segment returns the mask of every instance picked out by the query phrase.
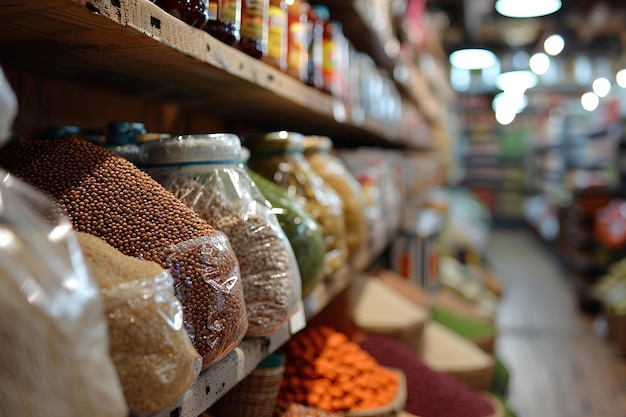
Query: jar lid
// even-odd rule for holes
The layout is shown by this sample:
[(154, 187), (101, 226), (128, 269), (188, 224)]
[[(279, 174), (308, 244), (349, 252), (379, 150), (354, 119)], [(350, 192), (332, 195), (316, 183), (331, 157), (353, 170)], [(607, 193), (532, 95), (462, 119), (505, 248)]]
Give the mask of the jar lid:
[(148, 165), (179, 164), (207, 164), (216, 162), (237, 164), (238, 162), (241, 150), (241, 143), (238, 136), (234, 134), (224, 133), (214, 133), (212, 134), (205, 134), (183, 135), (168, 139), (164, 139), (147, 142), (142, 145), (141, 150), (141, 159), (144, 164)]
[(280, 131), (273, 131), (245, 142), (252, 154), (265, 154), (282, 153), (290, 151), (293, 152), (300, 152), (304, 151), (304, 136), (301, 134), (296, 132)]
[(135, 137), (137, 142), (142, 144), (147, 142), (159, 140), (171, 139), (171, 135), (166, 133), (142, 133), (144, 134), (139, 134)]
[(304, 137), (304, 142), (305, 152), (312, 151), (322, 151), (329, 152), (332, 148), (332, 142), (330, 138), (326, 136), (309, 135)]

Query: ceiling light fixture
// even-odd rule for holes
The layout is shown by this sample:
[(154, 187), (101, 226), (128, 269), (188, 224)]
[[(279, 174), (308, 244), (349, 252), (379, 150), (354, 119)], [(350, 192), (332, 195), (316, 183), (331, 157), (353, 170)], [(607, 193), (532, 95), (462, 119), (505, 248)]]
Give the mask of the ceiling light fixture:
[(498, 123), (502, 125), (509, 125), (515, 120), (516, 114), (514, 111), (504, 110), (500, 110), (495, 112), (495, 117)]
[(596, 110), (599, 104), (599, 100), (598, 96), (594, 93), (592, 92), (585, 92), (581, 97), (581, 101), (582, 107), (586, 110), (590, 112)]
[(529, 70), (521, 70), (519, 71), (511, 71), (502, 73), (496, 77), (496, 85), (500, 90), (507, 91), (519, 91), (523, 92), (536, 86), (538, 82), (538, 76)]
[(600, 98), (605, 97), (608, 95), (611, 89), (611, 85), (610, 81), (606, 78), (601, 77), (603, 78), (597, 78), (592, 84), (592, 88), (594, 93)]
[(550, 59), (548, 55), (544, 53), (540, 52), (536, 53), (530, 58), (529, 63), (530, 68), (535, 74), (539, 75), (543, 75), (549, 70), (550, 66)]
[(621, 69), (616, 75), (616, 81), (619, 86), (623, 88), (626, 88), (626, 69)]
[(520, 113), (527, 107), (528, 103), (528, 97), (522, 93), (505, 91), (497, 94), (494, 98), (492, 102), (492, 108), (496, 113), (501, 112), (509, 112), (513, 111), (516, 115)]
[(492, 51), (486, 49), (476, 48), (474, 49), (461, 49), (451, 53), (449, 59), (452, 66), (462, 69), (475, 70), (488, 68), (496, 64), (498, 60), (496, 56)]
[(497, 12), (504, 16), (515, 18), (528, 18), (544, 16), (551, 14), (557, 11), (561, 8), (562, 4), (561, 0), (527, 0), (523, 1), (519, 0), (497, 0), (495, 4), (495, 8)]
[(552, 56), (556, 56), (562, 52), (565, 46), (565, 42), (562, 36), (557, 34), (553, 34), (548, 37), (544, 42), (544, 49), (546, 53)]

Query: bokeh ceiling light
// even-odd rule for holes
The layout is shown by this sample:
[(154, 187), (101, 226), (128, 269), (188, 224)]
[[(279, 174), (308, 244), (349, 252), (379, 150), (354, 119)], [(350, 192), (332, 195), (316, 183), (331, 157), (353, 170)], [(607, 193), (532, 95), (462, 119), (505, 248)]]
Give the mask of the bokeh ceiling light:
[(581, 101), (582, 107), (586, 110), (590, 112), (596, 110), (599, 104), (599, 100), (598, 96), (594, 93), (592, 92), (585, 92), (581, 97)]
[(608, 95), (611, 89), (611, 85), (610, 81), (606, 78), (597, 78), (592, 84), (592, 88), (594, 93), (600, 98), (605, 97)]
[(565, 42), (562, 36), (557, 34), (553, 34), (548, 37), (544, 42), (544, 50), (548, 55), (555, 56), (562, 52), (565, 46)]
[(475, 49), (461, 49), (451, 53), (449, 59), (452, 66), (462, 69), (475, 70), (488, 68), (494, 66), (498, 61), (497, 57), (491, 50), (477, 48)]
[(538, 81), (537, 75), (530, 71), (526, 70), (521, 70), (519, 71), (512, 71), (501, 73), (496, 79), (496, 85), (500, 90), (507, 91), (521, 91), (521, 92), (534, 87), (537, 85)]
[(538, 52), (540, 53), (536, 53), (530, 58), (529, 63), (530, 68), (534, 73), (538, 75), (542, 75), (546, 73), (549, 69), (550, 65), (550, 60), (549, 56), (544, 53)]
[(517, 114), (513, 111), (505, 110), (499, 110), (501, 111), (496, 111), (495, 116), (496, 119), (499, 124), (503, 125), (507, 125), (511, 124), (514, 120)]
[(504, 16), (515, 18), (527, 18), (545, 16), (553, 13), (557, 11), (561, 8), (562, 4), (561, 0), (497, 0), (495, 4), (495, 8), (497, 12)]
[(616, 75), (616, 81), (619, 86), (623, 88), (626, 88), (626, 69), (621, 69)]
[(492, 102), (492, 108), (496, 113), (501, 112), (512, 111), (516, 114), (520, 113), (527, 107), (528, 103), (528, 98), (525, 94), (521, 93), (511, 92), (506, 91), (496, 95)]

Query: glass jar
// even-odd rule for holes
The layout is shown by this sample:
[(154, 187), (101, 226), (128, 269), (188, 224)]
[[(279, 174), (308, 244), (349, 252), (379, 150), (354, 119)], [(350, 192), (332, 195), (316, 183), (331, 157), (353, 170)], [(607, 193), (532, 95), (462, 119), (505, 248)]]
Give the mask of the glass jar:
[(203, 29), (209, 20), (208, 0), (155, 0), (155, 3), (164, 10), (176, 17), (192, 26)]
[(233, 46), (240, 40), (241, 14), (241, 8), (242, 0), (209, 0), (208, 9), (209, 7), (209, 19), (205, 30), (214, 37), (227, 44)]
[(241, 50), (251, 56), (260, 59), (267, 55), (268, 41), (268, 22), (269, 0), (242, 0), (241, 11), (241, 28), (240, 30), (241, 38), (237, 46)]
[(304, 140), (305, 148), (305, 156), (314, 172), (320, 176), (337, 194), (342, 199), (346, 234), (346, 239), (351, 263), (356, 267), (366, 267), (368, 251), (367, 223), (365, 216), (365, 198), (362, 187), (339, 158), (331, 154), (332, 142), (330, 138), (323, 136), (306, 136)]
[(252, 336), (266, 336), (273, 333), (285, 324), (295, 309), (301, 294), (301, 281), (296, 259), (292, 249), (274, 214), (270, 205), (244, 169), (239, 164), (241, 146), (239, 138), (234, 134), (219, 133), (215, 134), (181, 136), (168, 140), (148, 142), (140, 148), (145, 171), (216, 229), (222, 231), (228, 238), (239, 263), (249, 325), (247, 335)]
[(308, 17), (311, 7), (307, 2), (300, 0), (294, 0), (288, 7), (288, 41), (287, 52), (288, 56), (287, 63), (287, 74), (306, 83), (308, 78), (308, 55), (307, 32)]
[(269, 201), (284, 232), (289, 240), (297, 260), (302, 284), (302, 295), (308, 294), (324, 275), (324, 260), (326, 248), (320, 226), (302, 209), (298, 203), (287, 195), (286, 191), (274, 182), (249, 169), (247, 165), (249, 157), (249, 152), (246, 148), (242, 148), (241, 163), (264, 196)]
[(343, 216), (343, 204), (334, 190), (324, 183), (321, 177), (314, 173), (303, 154), (304, 148), (303, 135), (292, 132), (281, 131), (269, 133), (248, 143), (251, 153), (249, 164), (250, 168), (265, 177), (275, 182), (287, 191), (288, 196), (296, 200), (313, 219), (320, 225), (326, 245), (325, 264), (324, 275), (329, 275), (335, 272), (347, 262), (348, 253), (345, 230), (345, 222)]

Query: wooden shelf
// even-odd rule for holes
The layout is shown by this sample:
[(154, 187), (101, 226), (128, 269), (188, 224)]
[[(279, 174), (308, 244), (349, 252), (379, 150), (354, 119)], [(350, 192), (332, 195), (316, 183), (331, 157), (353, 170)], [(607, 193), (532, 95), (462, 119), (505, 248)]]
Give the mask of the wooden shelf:
[[(351, 281), (364, 267), (357, 269), (346, 265), (332, 276), (317, 284), (309, 294), (305, 296), (296, 313), (292, 316), (290, 321), (275, 333), (267, 337), (245, 339), (231, 352), (223, 359), (202, 372), (192, 386), (175, 402), (151, 417), (196, 417), (209, 408), (246, 376), (255, 369), (262, 360), (289, 340), (291, 336), (304, 328), (308, 319), (313, 318), (331, 302), (334, 298), (348, 287)], [(369, 265), (370, 260), (362, 265)]]
[(219, 41), (203, 31), (192, 27), (165, 12), (148, 0), (43, 0), (35, 2), (19, 0), (0, 8), (0, 61), (5, 64), (77, 81), (85, 81), (145, 97), (207, 110), (210, 114), (241, 121), (266, 129), (292, 129), (308, 133), (327, 134), (340, 144), (371, 145), (416, 149), (433, 148), (432, 138), (416, 128), (411, 118), (403, 118), (404, 124), (390, 126), (364, 115), (361, 110), (307, 85)]
[[(401, 46), (400, 42), (393, 32), (393, 28), (387, 26), (381, 30), (375, 28), (372, 19), (368, 16), (370, 3), (358, 0), (345, 1), (323, 0), (317, 0), (316, 3), (327, 5), (331, 12), (331, 19), (341, 21), (344, 33), (350, 40), (356, 49), (368, 54), (374, 60), (378, 67), (384, 69), (399, 88), (400, 93), (416, 105), (427, 119), (432, 122), (441, 122), (445, 112), (443, 101), (433, 93), (430, 82), (415, 65), (402, 59), (400, 52)], [(409, 73), (405, 81), (401, 82), (394, 79), (394, 71), (399, 67), (403, 67)]]

